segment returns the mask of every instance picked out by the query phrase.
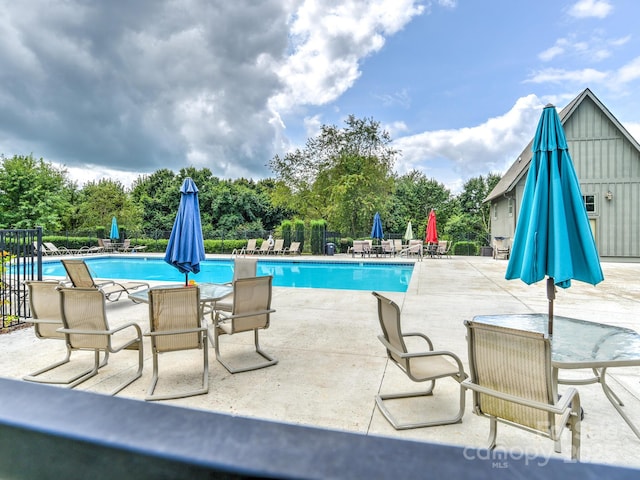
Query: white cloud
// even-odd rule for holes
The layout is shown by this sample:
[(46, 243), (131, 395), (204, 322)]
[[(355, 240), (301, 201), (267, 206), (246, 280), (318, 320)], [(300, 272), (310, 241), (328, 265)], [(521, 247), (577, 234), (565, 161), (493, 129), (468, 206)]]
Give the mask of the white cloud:
[(273, 97), (270, 102), (273, 109), (281, 112), (300, 105), (322, 105), (333, 101), (353, 85), (360, 75), (359, 61), (383, 48), (386, 37), (399, 31), (415, 16), (423, 13), (424, 7), (414, 0), (397, 0), (393, 2), (382, 0), (369, 0), (365, 2), (354, 0), (327, 3), (316, 0), (304, 0), (290, 18), (290, 53), (279, 70), (279, 76), (285, 87), (283, 91)]
[(571, 6), (568, 12), (571, 16), (578, 18), (590, 18), (588, 17), (604, 18), (612, 12), (613, 7), (608, 0), (580, 0)]
[[(473, 127), (458, 129), (430, 131), (397, 139), (394, 143), (394, 147), (400, 150), (402, 154), (396, 166), (400, 174), (416, 169), (440, 179), (441, 175), (432, 175), (433, 172), (440, 171), (444, 162), (450, 170), (449, 177), (454, 178), (451, 174), (455, 172), (455, 176), (467, 178), (472, 176), (485, 175), (491, 172), (504, 172), (533, 136), (543, 105), (536, 95), (532, 94), (517, 100), (512, 109), (503, 115), (488, 120), (483, 124)], [(446, 185), (454, 191), (456, 185)]]
[(536, 83), (552, 83), (577, 82), (585, 84), (594, 83), (601, 83), (607, 79), (610, 73), (599, 71), (595, 69), (589, 68), (578, 70), (568, 70), (553, 68), (549, 68), (547, 69), (543, 69), (532, 74), (525, 82)]

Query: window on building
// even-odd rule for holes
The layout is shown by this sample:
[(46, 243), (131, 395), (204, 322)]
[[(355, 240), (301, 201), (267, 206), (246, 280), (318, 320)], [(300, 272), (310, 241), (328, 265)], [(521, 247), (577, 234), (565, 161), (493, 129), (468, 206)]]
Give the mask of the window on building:
[(498, 210), (497, 203), (494, 203), (493, 206), (493, 218), (496, 219), (498, 218)]
[(513, 215), (513, 207), (514, 199), (512, 198), (508, 198), (508, 214), (511, 218)]
[(595, 213), (596, 209), (595, 200), (595, 195), (583, 195), (583, 200), (587, 213)]

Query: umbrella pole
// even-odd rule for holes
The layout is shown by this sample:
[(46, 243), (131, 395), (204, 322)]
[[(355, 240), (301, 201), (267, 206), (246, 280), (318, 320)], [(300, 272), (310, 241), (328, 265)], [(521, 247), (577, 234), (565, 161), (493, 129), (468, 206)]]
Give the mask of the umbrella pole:
[(553, 307), (555, 296), (555, 288), (554, 281), (553, 277), (548, 277), (547, 282), (547, 295), (549, 304), (548, 311), (548, 334), (551, 339), (553, 332), (553, 322), (554, 312)]
[(185, 286), (188, 286), (188, 273), (189, 272), (185, 273)]

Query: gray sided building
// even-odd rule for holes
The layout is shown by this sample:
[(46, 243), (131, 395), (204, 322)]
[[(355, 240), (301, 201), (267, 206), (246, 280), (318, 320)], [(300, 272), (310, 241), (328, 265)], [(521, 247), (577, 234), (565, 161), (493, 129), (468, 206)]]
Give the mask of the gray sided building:
[[(570, 155), (574, 164), (591, 226), (601, 258), (611, 258), (619, 261), (640, 259), (640, 145), (587, 87), (559, 113), (566, 135)], [(491, 234), (495, 246), (509, 245), (513, 238), (526, 178), (532, 157), (532, 139), (484, 201), (491, 205)]]

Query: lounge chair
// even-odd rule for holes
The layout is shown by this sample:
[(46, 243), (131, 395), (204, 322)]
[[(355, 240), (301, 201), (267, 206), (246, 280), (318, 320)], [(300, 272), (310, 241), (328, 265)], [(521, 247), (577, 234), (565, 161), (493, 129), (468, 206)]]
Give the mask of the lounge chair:
[[(51, 256), (56, 255), (56, 253), (49, 250), (43, 242), (40, 246), (40, 252), (45, 256)], [(35, 240), (33, 243), (35, 253), (36, 252), (38, 251), (38, 244)]]
[(275, 239), (273, 248), (267, 253), (272, 253), (276, 255), (279, 254), (284, 254), (284, 239)]
[(94, 288), (98, 289), (104, 293), (106, 299), (110, 301), (118, 301), (123, 293), (129, 294), (133, 291), (143, 288), (149, 288), (149, 284), (145, 282), (131, 281), (95, 280), (94, 279), (87, 265), (84, 260), (74, 259), (62, 259), (61, 261), (73, 286), (81, 288)]
[(118, 250), (119, 252), (126, 253), (133, 253), (141, 251), (146, 249), (148, 247), (145, 245), (131, 245), (131, 239), (125, 239), (122, 244)]
[(284, 253), (287, 254), (294, 255), (299, 255), (301, 254), (300, 247), (300, 242), (292, 242), (290, 246), (287, 248), (285, 248)]
[(256, 244), (257, 240), (255, 239), (248, 239), (247, 244), (247, 245), (244, 249), (244, 253), (253, 255), (252, 254), (256, 253)]
[(555, 441), (556, 452), (560, 453), (560, 436), (565, 427), (571, 429), (572, 445), (571, 459), (580, 460), (580, 399), (576, 389), (569, 388), (558, 398), (552, 371), (550, 339), (544, 334), (466, 321), (470, 371), (470, 378), (463, 382), (462, 386), (473, 391), (474, 413), (490, 418), (489, 449), (496, 448), (497, 421), (548, 437)]
[(104, 251), (109, 253), (114, 251), (114, 247), (110, 239), (102, 239), (102, 246), (104, 250)]
[(54, 244), (51, 242), (43, 242), (43, 244), (52, 255), (72, 255), (77, 253), (77, 250), (71, 250), (65, 247), (58, 247)]
[(259, 249), (255, 251), (259, 254), (265, 254), (265, 255), (269, 253), (271, 249), (271, 246), (270, 246), (268, 241), (264, 239)]
[[(64, 328), (57, 330), (64, 334), (67, 347), (70, 351), (79, 350), (94, 352), (94, 364), (92, 370), (68, 385), (71, 387), (75, 386), (98, 374), (99, 369), (106, 364), (106, 357), (104, 362), (100, 363), (100, 353), (105, 351), (105, 356), (109, 353), (115, 353), (125, 350), (138, 350), (138, 367), (134, 375), (114, 388), (110, 394), (114, 395), (142, 376), (144, 353), (143, 352), (142, 333), (140, 327), (134, 322), (124, 324), (114, 328), (110, 328), (106, 317), (104, 293), (94, 288), (69, 288), (63, 287), (59, 289), (60, 295), (60, 309)], [(133, 329), (135, 336), (126, 340), (121, 332), (127, 329)], [(116, 334), (120, 343), (117, 347), (111, 342)]]
[[(204, 394), (208, 393), (208, 355), (207, 328), (202, 323), (202, 313), (200, 308), (199, 287), (180, 288), (153, 288), (149, 290), (149, 307), (150, 331), (144, 334), (151, 338), (151, 344), (153, 359), (153, 374), (151, 384), (147, 392), (145, 400), (166, 400)], [(163, 394), (155, 394), (159, 376), (159, 354), (164, 353), (188, 350), (202, 350), (203, 360), (203, 370), (200, 388)]]
[[(376, 404), (382, 413), (395, 429), (400, 430), (459, 423), (463, 417), (465, 406), (465, 390), (460, 386), (458, 411), (454, 416), (442, 419), (433, 419), (416, 422), (401, 422), (391, 412), (387, 406), (388, 400), (393, 400), (431, 396), (437, 379), (450, 377), (460, 384), (467, 377), (460, 360), (454, 353), (447, 351), (435, 351), (431, 339), (422, 333), (403, 333), (401, 326), (400, 308), (394, 302), (376, 292), (372, 292), (377, 301), (378, 309), (378, 316), (382, 332), (378, 337), (386, 349), (389, 360), (396, 365), (414, 382), (430, 382), (430, 386), (426, 391), (394, 394), (381, 394), (376, 396)], [(406, 337), (418, 337), (424, 339), (429, 349), (421, 352), (409, 352), (405, 341)]]
[[(66, 335), (58, 330), (64, 327), (60, 308), (60, 294), (58, 289), (62, 285), (57, 281), (27, 281), (29, 303), (31, 314), (31, 321), (34, 325), (34, 332), (37, 338), (64, 341)], [(26, 375), (23, 380), (33, 382), (55, 384), (72, 384), (94, 370), (88, 369), (73, 376), (62, 379), (48, 377), (42, 375), (60, 366), (70, 362), (71, 350), (67, 345), (66, 355), (64, 359)], [(99, 366), (104, 366), (108, 361), (108, 351), (103, 361)]]
[[(266, 353), (260, 348), (258, 333), (260, 329), (267, 329), (270, 325), (270, 314), (276, 311), (271, 308), (272, 286), (272, 276), (262, 276), (260, 277), (244, 278), (235, 280), (232, 311), (228, 313), (218, 310), (215, 315), (213, 328), (214, 334), (214, 345), (217, 359), (231, 374), (273, 366), (279, 361)], [(250, 331), (254, 333), (255, 352), (262, 357), (262, 361), (236, 368), (223, 359), (220, 350), (220, 336), (226, 334), (230, 335)]]

